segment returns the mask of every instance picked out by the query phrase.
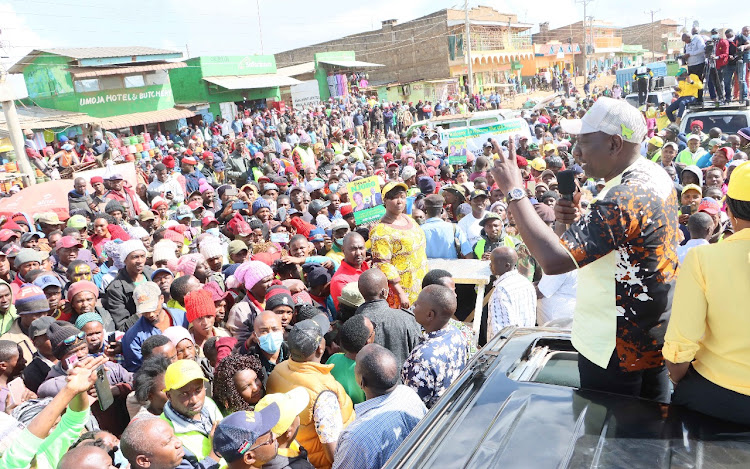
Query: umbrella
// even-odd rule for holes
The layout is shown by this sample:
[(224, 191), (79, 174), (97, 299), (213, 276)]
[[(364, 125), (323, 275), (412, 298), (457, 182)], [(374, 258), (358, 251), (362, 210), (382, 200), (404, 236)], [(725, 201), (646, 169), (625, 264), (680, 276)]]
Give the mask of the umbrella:
[(9, 218), (14, 214), (20, 212), (25, 212), (33, 216), (33, 215), (44, 212), (55, 212), (60, 219), (64, 220), (69, 217), (68, 208), (68, 199), (67, 194), (72, 188), (72, 179), (62, 180), (50, 181), (25, 188), (16, 194), (10, 197), (0, 199), (0, 216), (5, 216)]

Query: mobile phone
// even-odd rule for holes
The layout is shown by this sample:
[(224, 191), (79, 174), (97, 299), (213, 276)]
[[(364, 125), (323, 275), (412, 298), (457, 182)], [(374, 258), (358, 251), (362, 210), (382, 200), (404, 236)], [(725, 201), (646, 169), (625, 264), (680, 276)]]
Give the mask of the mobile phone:
[(8, 383), (9, 393), (14, 404), (18, 405), (22, 402), (25, 386), (22, 377), (19, 376), (13, 380)]
[(172, 195), (172, 192), (171, 191), (167, 191), (165, 195)]
[(75, 366), (75, 365), (79, 360), (77, 356), (78, 355), (71, 355), (65, 359), (67, 367), (67, 369), (70, 369)]
[(290, 238), (288, 232), (282, 232), (280, 233), (271, 233), (270, 236), (270, 240), (271, 242), (280, 243), (288, 243)]
[(111, 386), (103, 365), (97, 369), (97, 378), (94, 385), (99, 403), (100, 409), (103, 411), (107, 410), (114, 402), (114, 398), (111, 390)]
[(241, 201), (236, 201), (238, 202), (233, 202), (232, 207), (233, 210), (237, 210), (246, 209), (248, 208), (248, 206), (247, 202)]
[(239, 195), (238, 194), (238, 189), (233, 187), (229, 187), (231, 188), (227, 188), (224, 194), (231, 197)]
[(201, 226), (201, 220), (199, 219), (195, 219), (191, 221), (191, 227), (196, 228), (202, 227)]
[(692, 213), (692, 207), (689, 205), (682, 205), (680, 208), (680, 213), (683, 215), (691, 215)]

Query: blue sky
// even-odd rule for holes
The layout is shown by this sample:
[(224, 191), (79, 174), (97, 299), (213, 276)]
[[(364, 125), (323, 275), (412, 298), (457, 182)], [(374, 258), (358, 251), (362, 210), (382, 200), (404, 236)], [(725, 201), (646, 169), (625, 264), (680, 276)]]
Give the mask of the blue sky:
[[(402, 22), (422, 16), (442, 8), (463, 8), (463, 0), (385, 0), (365, 2), (343, 2), (339, 0), (130, 0), (126, 2), (106, 0), (0, 0), (0, 64), (8, 66), (34, 48), (47, 47), (123, 46), (136, 45), (175, 49), (191, 56), (206, 55), (230, 55), (277, 52), (364, 31), (379, 29), (381, 20), (395, 18)], [(692, 0), (631, 0), (627, 2), (611, 0), (596, 0), (589, 4), (588, 15), (623, 26), (650, 21), (647, 10), (657, 7), (656, 19), (670, 17), (681, 22), (685, 16), (689, 25), (697, 16), (708, 26), (741, 27), (704, 1)], [(581, 5), (571, 0), (480, 0), (469, 5), (487, 5), (503, 12), (515, 13), (523, 21), (535, 24), (548, 20), (553, 28), (577, 21), (583, 16)]]

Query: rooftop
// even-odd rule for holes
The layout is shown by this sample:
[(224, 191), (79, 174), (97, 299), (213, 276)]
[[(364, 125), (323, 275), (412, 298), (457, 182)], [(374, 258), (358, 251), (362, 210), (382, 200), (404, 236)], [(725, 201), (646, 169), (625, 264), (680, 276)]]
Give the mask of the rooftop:
[(52, 55), (71, 58), (79, 66), (98, 66), (119, 65), (125, 63), (134, 63), (148, 61), (182, 58), (182, 53), (178, 51), (139, 46), (128, 46), (124, 47), (96, 47), (74, 48), (56, 48), (34, 49), (10, 68), (9, 73), (20, 73), (39, 56)]

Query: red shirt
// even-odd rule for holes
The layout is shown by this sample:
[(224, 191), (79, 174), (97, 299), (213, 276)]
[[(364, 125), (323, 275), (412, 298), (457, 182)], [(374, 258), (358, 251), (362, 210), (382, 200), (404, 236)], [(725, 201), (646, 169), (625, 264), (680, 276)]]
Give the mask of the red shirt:
[(361, 274), (370, 268), (365, 261), (358, 270), (345, 261), (342, 261), (338, 269), (332, 278), (330, 286), (330, 294), (333, 300), (335, 307), (338, 311), (339, 305), (338, 299), (341, 294), (343, 288), (350, 282), (357, 282)]

